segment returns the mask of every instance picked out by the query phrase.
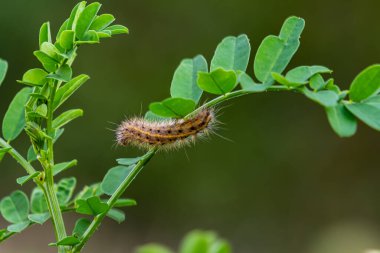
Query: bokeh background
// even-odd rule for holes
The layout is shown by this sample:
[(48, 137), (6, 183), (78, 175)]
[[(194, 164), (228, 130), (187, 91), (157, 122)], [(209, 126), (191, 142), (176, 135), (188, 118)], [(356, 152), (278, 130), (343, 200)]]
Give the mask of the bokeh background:
[[(126, 195), (138, 200), (139, 206), (127, 209), (127, 221), (121, 225), (107, 220), (85, 249), (85, 253), (112, 253), (131, 252), (139, 244), (155, 241), (164, 243), (175, 249), (181, 237), (188, 231), (195, 228), (214, 230), (230, 241), (236, 253), (362, 253), (369, 249), (380, 248), (379, 147), (380, 133), (359, 124), (359, 131), (353, 138), (339, 139), (330, 128), (322, 108), (299, 95), (290, 93), (272, 94), (268, 93), (243, 97), (230, 102), (219, 118), (226, 126), (217, 132), (233, 141), (230, 142), (215, 136), (192, 147), (157, 155), (133, 183)], [(103, 2), (102, 12), (108, 12), (117, 16), (117, 22), (130, 28), (130, 35), (104, 40), (101, 44), (81, 48), (74, 66), (75, 74), (88, 73), (92, 79), (67, 103), (66, 108), (78, 107), (85, 109), (85, 115), (67, 127), (63, 137), (56, 146), (56, 161), (65, 161), (75, 158), (79, 159), (79, 166), (62, 176), (75, 175), (79, 180), (78, 187), (101, 180), (106, 171), (115, 165), (115, 158), (135, 156), (138, 150), (114, 147), (114, 125), (128, 116), (144, 113), (150, 102), (167, 98), (173, 72), (182, 59), (202, 53), (209, 61), (217, 44), (225, 36), (246, 33), (250, 37), (253, 56), (262, 38), (269, 34), (277, 34), (286, 16), (295, 15), (306, 18), (306, 28), (301, 39), (301, 48), (289, 66), (317, 64), (325, 65), (333, 69), (336, 82), (346, 89), (354, 76), (366, 66), (380, 61), (379, 1), (329, 0), (312, 1), (298, 0), (198, 0), (186, 1), (162, 0), (114, 0)], [(76, 2), (59, 0), (0, 0), (0, 56), (10, 62), (9, 72), (0, 92), (0, 115), (4, 114), (11, 99), (21, 86), (15, 82), (28, 69), (40, 65), (31, 53), (38, 47), (38, 30), (43, 21), (51, 21), (53, 32), (57, 30)], [(54, 248), (47, 248), (46, 244), (54, 240), (51, 226), (36, 226), (0, 245), (0, 253), (32, 253), (55, 252)], [(8, 156), (1, 165), (0, 195), (5, 196), (18, 187), (15, 177), (24, 175), (24, 171)], [(14, 144), (25, 153), (28, 145), (24, 135)], [(70, 229), (77, 215), (65, 215)], [(33, 184), (28, 184), (22, 190), (29, 192)], [(252, 74), (252, 59), (248, 71)]]

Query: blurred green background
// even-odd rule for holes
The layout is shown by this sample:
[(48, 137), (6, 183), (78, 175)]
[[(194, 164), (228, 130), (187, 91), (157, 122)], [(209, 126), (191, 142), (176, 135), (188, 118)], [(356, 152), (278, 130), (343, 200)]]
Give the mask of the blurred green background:
[[(250, 95), (230, 102), (219, 118), (225, 125), (218, 133), (232, 140), (232, 143), (215, 136), (192, 147), (156, 156), (128, 190), (127, 196), (138, 199), (139, 206), (127, 209), (127, 220), (121, 226), (107, 220), (85, 249), (87, 253), (107, 252), (112, 253), (131, 252), (137, 245), (147, 242), (158, 241), (175, 247), (184, 233), (194, 228), (217, 230), (222, 237), (231, 241), (236, 253), (352, 253), (380, 247), (379, 151), (380, 134), (361, 124), (357, 135), (349, 139), (339, 139), (329, 127), (323, 109), (299, 95), (287, 93)], [(357, 73), (367, 66), (380, 61), (379, 1), (322, 0), (318, 1), (290, 0), (194, 0), (190, 1), (115, 0), (103, 2), (102, 11), (115, 14), (118, 23), (130, 27), (130, 34), (103, 41), (100, 45), (81, 47), (74, 68), (75, 74), (86, 73), (92, 77), (66, 106), (85, 109), (84, 117), (73, 122), (56, 145), (57, 162), (78, 158), (80, 165), (63, 176), (73, 174), (79, 178), (79, 187), (102, 179), (105, 172), (115, 164), (115, 158), (138, 155), (137, 149), (114, 147), (114, 125), (127, 117), (145, 112), (150, 102), (168, 97), (172, 75), (181, 59), (202, 53), (209, 61), (218, 42), (226, 36), (246, 33), (250, 37), (253, 55), (261, 41), (267, 34), (277, 34), (286, 16), (295, 15), (306, 18), (306, 28), (301, 40), (301, 48), (289, 66), (320, 64), (331, 68), (337, 83), (346, 89)], [(11, 99), (20, 87), (16, 82), (28, 68), (40, 66), (32, 54), (38, 45), (38, 31), (43, 22), (49, 20), (55, 32), (77, 1), (49, 0), (0, 0), (0, 56), (10, 62), (9, 72), (0, 92), (0, 115), (4, 114)], [(0, 253), (32, 253), (55, 252), (54, 248), (48, 249), (46, 244), (54, 240), (50, 225), (42, 227), (36, 226), (0, 245)], [(8, 156), (1, 165), (0, 196), (6, 195), (19, 186), (15, 182), (16, 177), (24, 175), (24, 171)], [(25, 153), (28, 146), (24, 135), (15, 145)], [(71, 226), (77, 216), (67, 215)], [(22, 190), (29, 191), (33, 184), (28, 184)], [(249, 74), (253, 73), (251, 60)]]

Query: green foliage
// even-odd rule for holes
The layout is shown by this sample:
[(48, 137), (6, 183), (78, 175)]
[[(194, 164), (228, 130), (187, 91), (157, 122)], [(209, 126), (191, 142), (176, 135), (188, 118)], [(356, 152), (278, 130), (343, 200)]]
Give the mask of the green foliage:
[(194, 110), (196, 105), (194, 101), (192, 100), (181, 98), (170, 98), (166, 99), (161, 102), (155, 102), (150, 104), (149, 108), (151, 112), (155, 113), (155, 114), (163, 117), (176, 118), (181, 118), (185, 116)]
[(45, 213), (38, 213), (30, 214), (28, 215), (28, 219), (32, 222), (42, 225), (43, 224), (50, 218), (51, 218), (50, 214), (47, 212)]
[(106, 203), (102, 202), (100, 198), (98, 196), (94, 196), (92, 197), (85, 199), (87, 200), (81, 199), (77, 200), (76, 203), (76, 212), (80, 213), (81, 214), (92, 215), (96, 215), (104, 213), (108, 210), (108, 206)]
[(107, 214), (108, 217), (114, 220), (118, 223), (120, 224), (121, 223), (125, 221), (125, 213), (122, 211), (118, 209), (113, 208), (109, 210)]
[(44, 42), (48, 42), (51, 43), (52, 41), (51, 37), (50, 24), (49, 22), (45, 22), (41, 27), (40, 29), (39, 36), (39, 45), (41, 46)]
[(200, 72), (198, 76), (198, 84), (201, 89), (207, 92), (214, 94), (220, 95), (225, 94), (233, 90), (237, 85), (237, 77), (235, 72), (231, 70), (228, 71), (221, 68), (219, 68), (209, 73), (204, 72)]
[(72, 177), (68, 178), (65, 178), (60, 180), (57, 185), (57, 196), (60, 206), (64, 206), (68, 203), (72, 196), (76, 185), (76, 178)]
[(281, 74), (286, 67), (297, 50), (300, 44), (299, 38), (304, 28), (305, 23), (303, 19), (296, 17), (289, 17), (283, 25), (279, 36), (270, 35), (263, 40), (257, 51), (254, 61), (254, 73), (258, 80), (265, 84), (267, 83), (271, 84), (275, 82), (270, 74), (273, 72)]
[(174, 74), (171, 85), (170, 91), (171, 97), (176, 98), (181, 98), (193, 100), (197, 104), (202, 94), (202, 90), (198, 87), (197, 82), (197, 76), (199, 71), (208, 72), (208, 65), (205, 59), (201, 54), (191, 59), (186, 59), (182, 60), (180, 64), (177, 68)]
[(65, 162), (57, 164), (54, 165), (53, 170), (53, 174), (54, 176), (64, 171), (77, 165), (77, 160), (75, 159), (69, 162)]
[(0, 206), (1, 213), (5, 220), (12, 223), (20, 223), (28, 220), (29, 206), (29, 202), (27, 197), (26, 194), (19, 190), (14, 192), (11, 195), (6, 197), (2, 199)]
[(212, 59), (210, 68), (212, 72), (213, 71), (219, 68), (230, 70), (241, 71), (245, 72), (248, 64), (251, 50), (249, 42), (248, 36), (244, 34), (237, 37), (231, 36), (224, 38), (220, 44), (216, 47), (215, 53)]
[(53, 120), (52, 124), (53, 124), (52, 126), (54, 129), (63, 127), (63, 126), (67, 124), (76, 118), (79, 117), (83, 116), (83, 110), (79, 109), (71, 109), (63, 113)]
[(350, 99), (355, 102), (359, 102), (370, 97), (371, 96), (379, 92), (380, 86), (380, 65), (374, 65), (369, 67), (364, 70), (355, 78), (350, 87)]
[(43, 192), (40, 188), (36, 188), (32, 191), (31, 200), (31, 209), (32, 213), (37, 214), (48, 212), (48, 206)]
[(380, 95), (379, 95), (372, 97), (359, 103), (349, 103), (345, 104), (346, 108), (354, 115), (359, 119), (363, 121), (364, 123), (378, 131), (380, 131)]
[[(231, 247), (228, 242), (224, 240), (219, 238), (214, 232), (206, 231), (200, 231), (196, 230), (187, 234), (184, 238), (179, 248), (178, 253), (232, 253)], [(151, 243), (138, 247), (135, 251), (135, 253), (172, 253), (173, 251), (166, 247), (159, 244)]]
[(172, 251), (166, 247), (158, 244), (152, 243), (140, 247), (136, 249), (135, 253), (173, 253), (173, 251)]
[(30, 175), (27, 175), (16, 179), (16, 182), (21, 185), (22, 185), (34, 178), (40, 175), (40, 172), (36, 172)]
[(0, 87), (3, 82), (5, 78), (8, 67), (8, 65), (7, 61), (4, 60), (0, 58)]
[(25, 84), (31, 86), (42, 86), (47, 83), (47, 78), (46, 78), (48, 74), (45, 70), (38, 68), (33, 68), (35, 69), (31, 69), (24, 73), (24, 74), (21, 81), (17, 81), (20, 83)]
[(101, 184), (101, 188), (104, 193), (108, 195), (112, 195), (118, 188), (121, 184), (130, 174), (134, 166), (133, 165), (129, 166), (125, 166), (119, 165), (109, 170), (105, 176)]
[(72, 95), (89, 79), (89, 76), (83, 74), (74, 78), (68, 82), (64, 85), (58, 88), (53, 102), (53, 108), (56, 109), (62, 104)]
[(296, 87), (304, 85), (308, 83), (310, 78), (311, 78), (318, 75), (315, 74), (331, 73), (332, 71), (327, 68), (323, 66), (301, 66), (293, 69), (288, 72), (285, 77), (280, 74), (281, 73), (272, 72), (272, 77), (279, 83), (285, 85), (285, 86)]
[(73, 236), (68, 236), (60, 240), (56, 243), (50, 243), (49, 246), (72, 246), (78, 244), (80, 241), (77, 237)]
[(339, 104), (334, 106), (326, 108), (326, 112), (328, 117), (329, 122), (335, 132), (341, 137), (349, 137), (353, 135), (356, 131), (357, 127), (357, 121), (355, 117), (348, 111), (347, 110), (344, 105)]
[[(54, 184), (54, 176), (76, 165), (78, 160), (54, 164), (53, 145), (62, 134), (65, 126), (74, 119), (83, 115), (83, 111), (79, 109), (70, 109), (55, 116), (55, 111), (89, 79), (88, 75), (80, 74), (73, 78), (72, 62), (77, 58), (78, 45), (99, 43), (101, 38), (108, 38), (114, 35), (128, 33), (128, 29), (121, 25), (110, 25), (116, 20), (112, 14), (98, 14), (101, 5), (96, 2), (88, 4), (84, 1), (77, 4), (73, 9), (69, 17), (61, 26), (56, 37), (56, 41), (53, 41), (49, 22), (45, 22), (41, 27), (39, 33), (39, 48), (33, 53), (43, 68), (33, 68), (25, 72), (19, 83), (29, 86), (21, 89), (13, 99), (3, 119), (2, 134), (5, 140), (0, 137), (0, 161), (8, 152), (27, 170), (28, 174), (15, 180), (21, 185), (32, 180), (38, 185), (32, 192), (30, 201), (23, 192), (17, 191), (2, 199), (0, 210), (3, 217), (12, 224), (0, 231), (0, 240), (4, 240), (34, 224), (42, 224), (52, 218), (58, 242), (51, 244), (57, 246), (60, 253), (70, 249), (59, 246), (64, 245), (73, 246), (79, 242), (78, 235), (85, 233), (78, 228), (87, 229), (81, 221), (74, 231), (76, 236), (67, 236), (62, 217), (62, 211), (84, 210), (82, 202), (86, 204), (92, 215), (109, 212), (109, 206), (99, 199), (102, 194), (99, 184), (86, 187), (72, 200), (76, 182), (75, 178), (65, 178)], [(32, 144), (28, 150), (26, 159), (10, 145), (10, 142), (17, 138), (24, 128)], [(4, 79), (7, 68), (7, 62), (0, 59), (0, 84)], [(116, 203), (120, 207), (134, 205), (135, 201), (122, 199)], [(41, 163), (42, 171), (36, 170), (31, 163), (37, 160)], [(115, 218), (121, 221), (122, 211), (113, 211)]]
[(91, 221), (85, 218), (81, 218), (76, 221), (73, 231), (73, 236), (78, 237), (76, 238), (81, 238), (89, 226), (91, 222)]
[(24, 108), (27, 101), (31, 92), (31, 88), (24, 88), (18, 92), (10, 104), (6, 113), (3, 120), (2, 131), (3, 136), (7, 141), (11, 141), (18, 137), (22, 131), (25, 125), (25, 113)]

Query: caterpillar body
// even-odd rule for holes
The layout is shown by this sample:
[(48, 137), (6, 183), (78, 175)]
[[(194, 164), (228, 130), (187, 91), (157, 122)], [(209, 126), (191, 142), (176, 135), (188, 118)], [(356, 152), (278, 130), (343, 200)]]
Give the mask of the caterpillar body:
[(116, 139), (118, 144), (124, 146), (133, 145), (145, 149), (149, 149), (154, 147), (161, 148), (173, 148), (180, 147), (195, 140), (197, 136), (207, 135), (211, 132), (216, 121), (214, 110), (211, 108), (207, 108), (202, 110), (191, 118), (187, 119), (171, 119), (159, 121), (151, 121), (141, 118), (134, 118), (123, 121), (116, 130)]

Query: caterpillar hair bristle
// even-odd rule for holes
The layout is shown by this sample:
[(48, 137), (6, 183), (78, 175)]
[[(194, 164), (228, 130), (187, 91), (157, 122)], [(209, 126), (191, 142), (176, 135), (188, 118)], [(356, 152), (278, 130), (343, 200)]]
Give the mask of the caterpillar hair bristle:
[(205, 136), (213, 132), (214, 127), (217, 122), (215, 115), (215, 110), (212, 108), (206, 108), (188, 119), (170, 119), (158, 121), (150, 121), (143, 118), (134, 118), (123, 121), (116, 130), (116, 136), (117, 144), (124, 146), (134, 146), (145, 149), (155, 148), (166, 149), (178, 148), (195, 141), (199, 137)]

